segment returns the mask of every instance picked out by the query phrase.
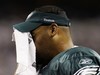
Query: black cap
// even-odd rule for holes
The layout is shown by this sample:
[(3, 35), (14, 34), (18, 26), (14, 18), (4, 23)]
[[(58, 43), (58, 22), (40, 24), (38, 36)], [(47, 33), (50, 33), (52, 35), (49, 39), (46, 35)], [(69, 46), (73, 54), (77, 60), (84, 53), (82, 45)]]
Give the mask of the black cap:
[[(26, 21), (15, 25), (13, 27), (22, 32), (30, 32), (30, 31), (35, 29), (40, 26), (44, 24), (47, 25), (52, 23), (56, 23), (61, 26), (70, 26), (70, 22), (66, 15), (67, 14), (64, 14), (60, 15), (62, 14), (58, 15), (52, 13), (48, 13), (36, 11), (34, 11), (30, 13), (27, 18)], [(65, 15), (65, 16), (64, 17), (64, 15)]]

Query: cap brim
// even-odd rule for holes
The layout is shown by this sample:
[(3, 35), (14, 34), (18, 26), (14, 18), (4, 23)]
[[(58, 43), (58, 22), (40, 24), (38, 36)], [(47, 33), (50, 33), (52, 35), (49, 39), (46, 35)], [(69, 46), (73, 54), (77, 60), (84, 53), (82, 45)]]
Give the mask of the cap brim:
[(35, 29), (41, 25), (41, 23), (34, 23), (29, 21), (25, 21), (27, 22), (23, 22), (18, 24), (13, 25), (13, 27), (21, 32), (29, 32)]

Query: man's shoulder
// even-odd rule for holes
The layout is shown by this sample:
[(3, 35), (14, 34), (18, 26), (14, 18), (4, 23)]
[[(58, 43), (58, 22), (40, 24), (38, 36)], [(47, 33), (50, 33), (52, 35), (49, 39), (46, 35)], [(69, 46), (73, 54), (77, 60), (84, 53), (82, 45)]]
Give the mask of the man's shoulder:
[[(99, 62), (100, 64), (100, 58), (99, 54), (98, 54), (93, 50), (89, 48), (85, 47), (81, 47), (83, 46), (79, 47), (72, 48), (68, 50), (64, 51), (60, 53), (52, 59), (50, 63), (49, 63), (45, 69), (46, 71), (43, 73), (55, 73), (55, 75), (62, 75), (63, 72), (64, 74), (65, 75), (73, 75), (76, 71), (85, 66), (94, 65), (98, 65)], [(46, 75), (50, 75), (48, 74), (43, 74)], [(98, 60), (98, 64), (97, 62)], [(50, 72), (47, 72), (48, 71)]]
[[(96, 52), (93, 50), (89, 48), (80, 46), (81, 47), (76, 47), (65, 51), (63, 52), (62, 52), (53, 58), (50, 63), (50, 66), (53, 70), (54, 67), (59, 66), (59, 67), (67, 69), (68, 71), (67, 67), (68, 69), (68, 66), (71, 71), (70, 67), (73, 66), (74, 66), (74, 69), (79, 69), (76, 67), (80, 67), (78, 66), (82, 67), (88, 65), (97, 64), (98, 65), (99, 62), (100, 64), (100, 55)], [(96, 63), (97, 61), (98, 63)]]
[(94, 50), (93, 49), (81, 46), (77, 47), (75, 47), (68, 50), (66, 50), (60, 53), (51, 60), (53, 61), (62, 59), (66, 59), (67, 60), (73, 57), (87, 56), (91, 56), (100, 57), (100, 55)]

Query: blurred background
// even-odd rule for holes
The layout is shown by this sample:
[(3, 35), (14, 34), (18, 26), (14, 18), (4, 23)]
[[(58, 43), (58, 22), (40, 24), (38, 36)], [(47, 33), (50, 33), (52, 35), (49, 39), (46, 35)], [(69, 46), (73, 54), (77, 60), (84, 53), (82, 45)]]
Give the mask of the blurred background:
[(93, 49), (99, 53), (100, 55), (100, 4), (99, 0), (66, 0), (12, 0), (14, 1), (8, 0), (0, 0), (0, 75), (13, 75), (15, 71), (16, 67), (16, 56), (15, 43), (11, 41), (12, 39), (13, 27), (12, 27), (13, 25), (24, 21), (29, 13), (35, 9), (33, 8), (39, 7), (43, 5), (54, 5), (58, 6), (62, 8), (66, 11), (68, 16), (70, 19), (72, 23), (71, 30), (73, 40), (76, 45), (89, 47)]

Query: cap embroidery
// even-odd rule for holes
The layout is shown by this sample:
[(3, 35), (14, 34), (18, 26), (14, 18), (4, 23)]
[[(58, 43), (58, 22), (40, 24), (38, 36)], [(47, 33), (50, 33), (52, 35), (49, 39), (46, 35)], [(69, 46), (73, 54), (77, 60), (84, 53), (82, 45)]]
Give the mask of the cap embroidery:
[(47, 22), (55, 22), (55, 20), (44, 18), (43, 20)]

